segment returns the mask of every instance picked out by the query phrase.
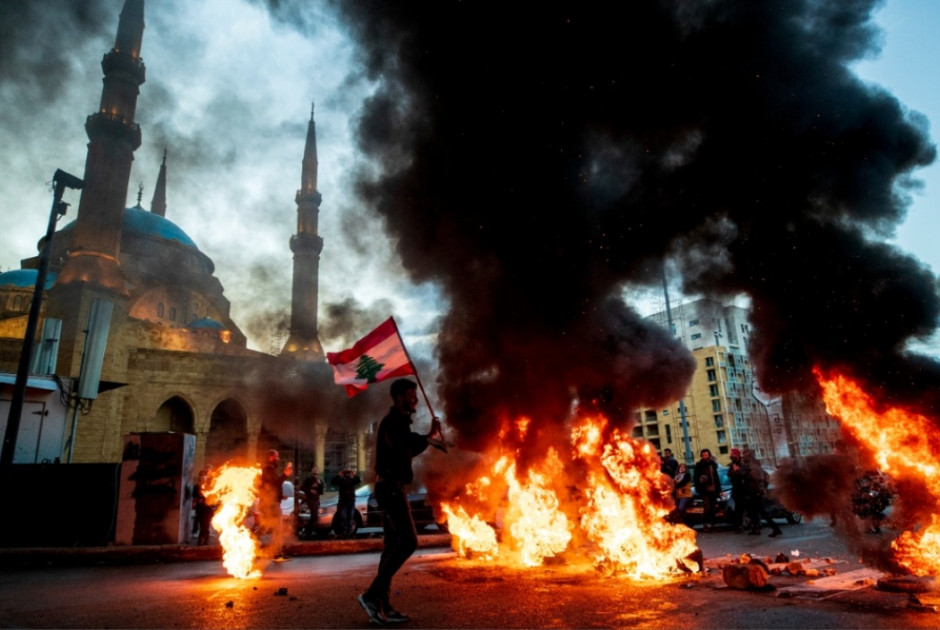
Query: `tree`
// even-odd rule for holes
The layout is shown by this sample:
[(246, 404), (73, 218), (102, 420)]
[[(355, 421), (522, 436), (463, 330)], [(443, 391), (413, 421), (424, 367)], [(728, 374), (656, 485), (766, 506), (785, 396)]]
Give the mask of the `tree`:
[(376, 376), (380, 370), (384, 367), (384, 364), (378, 362), (373, 358), (364, 353), (360, 358), (357, 367), (357, 377), (366, 380), (370, 383), (377, 383)]

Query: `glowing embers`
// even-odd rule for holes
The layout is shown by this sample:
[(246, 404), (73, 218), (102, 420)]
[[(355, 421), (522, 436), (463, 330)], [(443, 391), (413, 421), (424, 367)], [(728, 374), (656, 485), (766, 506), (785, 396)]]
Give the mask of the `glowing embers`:
[(211, 521), (212, 525), (219, 533), (219, 539), (223, 549), (223, 565), (232, 577), (243, 579), (260, 577), (262, 571), (256, 567), (255, 562), (259, 548), (259, 541), (245, 524), (257, 497), (257, 486), (261, 471), (259, 467), (243, 467), (226, 464), (215, 471), (202, 487), (208, 503), (217, 506), (216, 511)]
[(922, 490), (919, 501), (926, 502), (924, 513), (930, 513), (930, 522), (921, 524), (917, 531), (904, 531), (892, 544), (896, 562), (915, 575), (923, 576), (940, 574), (940, 474), (936, 458), (940, 450), (940, 435), (935, 424), (924, 416), (897, 408), (878, 411), (871, 397), (854, 381), (838, 373), (825, 375), (818, 368), (815, 372), (823, 391), (823, 397), (828, 413), (839, 418), (846, 429), (862, 444), (869, 448), (880, 469), (897, 481), (919, 486)]
[[(660, 578), (676, 571), (677, 561), (696, 551), (694, 532), (685, 526), (665, 522), (671, 507), (670, 489), (659, 472), (659, 457), (649, 443), (631, 438), (615, 430), (609, 431), (605, 418), (580, 418), (571, 431), (572, 445), (567, 462), (554, 448), (547, 448), (545, 456), (520, 473), (514, 454), (494, 454), (496, 463), (452, 503), (443, 505), (456, 550), (462, 555), (524, 566), (538, 566), (547, 559), (564, 553), (567, 559), (585, 558), (604, 568), (627, 572), (630, 576)], [(527, 420), (508, 429), (521, 435), (531, 429)], [(496, 530), (486, 522), (501, 523), (501, 544), (497, 544)]]

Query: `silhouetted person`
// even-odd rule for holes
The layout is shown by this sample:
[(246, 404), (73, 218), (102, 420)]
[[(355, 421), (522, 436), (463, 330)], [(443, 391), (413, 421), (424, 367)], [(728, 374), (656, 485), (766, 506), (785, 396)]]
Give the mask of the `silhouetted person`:
[(694, 488), (703, 501), (703, 531), (711, 532), (715, 524), (715, 514), (720, 487), (717, 463), (712, 457), (709, 449), (702, 449), (700, 453), (700, 460), (694, 465), (693, 476)]
[(262, 530), (270, 531), (272, 535), (271, 547), (274, 551), (275, 559), (282, 559), (283, 534), (281, 502), (283, 498), (283, 482), (289, 479), (292, 473), (292, 464), (288, 462), (283, 471), (279, 471), (279, 452), (273, 449), (268, 451), (267, 460), (263, 467), (260, 482), (258, 502), (259, 506), (260, 526)]
[(750, 534), (759, 536), (761, 529), (761, 519), (765, 520), (772, 529), (769, 537), (775, 537), (783, 534), (780, 528), (767, 512), (764, 504), (764, 500), (768, 485), (768, 475), (763, 469), (759, 460), (750, 449), (745, 449), (742, 464), (744, 472), (744, 484), (745, 500), (750, 521)]
[(305, 536), (312, 536), (316, 528), (320, 504), (320, 498), (324, 491), (324, 483), (319, 477), (319, 470), (317, 466), (312, 466), (310, 475), (305, 478), (300, 488), (304, 495), (304, 500), (310, 512), (310, 518), (305, 527), (304, 532)]
[(734, 510), (732, 515), (735, 531), (740, 534), (743, 530), (742, 524), (744, 514), (747, 509), (747, 500), (745, 494), (745, 488), (746, 476), (742, 462), (741, 451), (737, 448), (732, 448), (730, 452), (730, 460), (727, 471), (729, 479), (731, 483), (731, 498), (734, 504)]
[(207, 482), (212, 467), (207, 466), (200, 473), (193, 490), (195, 516), (194, 527), (194, 532), (198, 531), (197, 544), (201, 546), (208, 543), (211, 531), (211, 520), (215, 511), (215, 506), (208, 504), (202, 485)]
[(407, 379), (398, 379), (391, 384), (390, 392), (394, 405), (379, 424), (376, 441), (376, 472), (375, 497), (383, 514), (384, 545), (375, 579), (369, 588), (357, 598), (372, 622), (380, 624), (405, 622), (411, 618), (392, 607), (389, 598), (392, 578), (417, 548), (417, 534), (407, 497), (407, 486), (413, 479), (412, 458), (426, 450), (430, 436), (441, 431), (439, 418), (432, 418), (429, 434), (420, 434), (411, 431), (412, 417), (417, 405), (417, 384)]
[(361, 479), (352, 468), (344, 468), (330, 483), (338, 489), (338, 500), (334, 528), (340, 537), (350, 537), (356, 529), (355, 522), (355, 511), (356, 489), (361, 483)]

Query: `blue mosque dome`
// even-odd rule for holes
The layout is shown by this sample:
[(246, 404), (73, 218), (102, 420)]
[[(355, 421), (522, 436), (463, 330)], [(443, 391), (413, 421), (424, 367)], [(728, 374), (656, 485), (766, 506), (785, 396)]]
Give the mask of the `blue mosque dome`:
[[(123, 220), (123, 233), (135, 237), (150, 238), (155, 237), (166, 240), (174, 241), (198, 251), (198, 246), (179, 226), (164, 217), (146, 210), (138, 204), (125, 209)], [(75, 225), (74, 220), (60, 230), (58, 234), (66, 234), (74, 231)]]
[[(0, 287), (34, 288), (38, 274), (38, 270), (34, 269), (18, 269), (0, 273)], [(54, 284), (56, 277), (55, 273), (49, 272), (46, 277), (45, 285), (44, 289), (48, 289)]]
[(139, 204), (125, 209), (124, 218), (124, 232), (139, 236), (156, 236), (163, 239), (175, 241), (198, 250), (197, 245), (184, 231), (171, 221), (159, 215), (144, 209)]
[(204, 317), (193, 321), (188, 324), (187, 328), (215, 329), (216, 330), (225, 330), (226, 328), (223, 324), (209, 317)]

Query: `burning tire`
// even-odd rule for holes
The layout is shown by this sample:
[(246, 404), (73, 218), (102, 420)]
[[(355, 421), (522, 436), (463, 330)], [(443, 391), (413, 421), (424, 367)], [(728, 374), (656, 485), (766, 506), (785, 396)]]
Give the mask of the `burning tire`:
[(878, 579), (877, 584), (877, 588), (882, 591), (902, 593), (922, 593), (927, 592), (936, 588), (936, 581), (934, 577), (900, 576), (889, 576)]

